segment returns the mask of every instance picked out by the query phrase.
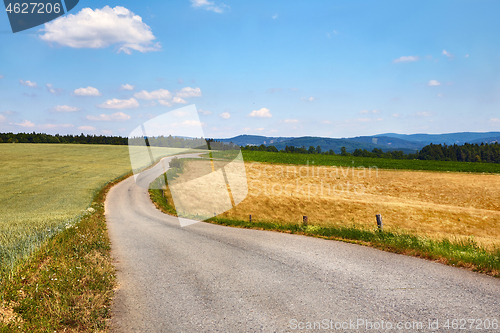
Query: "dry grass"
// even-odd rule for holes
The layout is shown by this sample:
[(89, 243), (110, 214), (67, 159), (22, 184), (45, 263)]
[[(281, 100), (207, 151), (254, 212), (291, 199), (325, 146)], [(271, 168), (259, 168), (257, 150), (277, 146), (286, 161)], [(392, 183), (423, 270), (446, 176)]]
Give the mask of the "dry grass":
[[(382, 214), (385, 230), (406, 231), (438, 239), (445, 238), (453, 239), (473, 236), (478, 243), (488, 248), (500, 245), (500, 175), (494, 175), (441, 172), (377, 170), (331, 167), (295, 166), (246, 163), (249, 191), (248, 197), (236, 207), (225, 213), (221, 217), (246, 220), (251, 213), (254, 221), (301, 222), (303, 215), (307, 215), (311, 224), (326, 226), (342, 225), (375, 226), (375, 214)], [(187, 165), (186, 174), (197, 168), (195, 160)]]

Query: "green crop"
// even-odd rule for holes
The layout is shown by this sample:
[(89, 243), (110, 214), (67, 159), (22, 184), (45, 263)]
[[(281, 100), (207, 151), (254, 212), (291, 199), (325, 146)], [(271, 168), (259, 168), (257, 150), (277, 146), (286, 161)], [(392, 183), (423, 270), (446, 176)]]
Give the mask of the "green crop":
[(77, 222), (83, 215), (87, 214), (93, 198), (97, 191), (108, 182), (131, 171), (127, 146), (54, 144), (49, 145), (39, 144), (0, 144), (0, 279), (11, 273), (17, 261), (27, 257), (47, 239), (61, 230)]

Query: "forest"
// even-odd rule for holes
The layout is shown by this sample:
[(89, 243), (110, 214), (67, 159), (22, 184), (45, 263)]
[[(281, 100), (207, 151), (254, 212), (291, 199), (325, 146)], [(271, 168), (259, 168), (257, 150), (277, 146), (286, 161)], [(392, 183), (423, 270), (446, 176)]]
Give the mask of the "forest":
[[(483, 143), (479, 144), (472, 144), (466, 143), (462, 145), (431, 144), (424, 147), (421, 150), (414, 153), (406, 154), (402, 151), (395, 150), (385, 152), (375, 147), (371, 152), (365, 149), (355, 149), (352, 153), (348, 152), (344, 146), (338, 154), (342, 156), (370, 157), (377, 158), (421, 160), (453, 161), (462, 162), (475, 162), (500, 163), (500, 144), (496, 142), (488, 144)], [(284, 149), (280, 150), (273, 146), (259, 145), (261, 146), (246, 146), (241, 148), (250, 151), (261, 151), (287, 153), (316, 154), (333, 155), (337, 155), (333, 150), (323, 151), (320, 146), (315, 147), (311, 146), (308, 148), (302, 147), (286, 146)]]

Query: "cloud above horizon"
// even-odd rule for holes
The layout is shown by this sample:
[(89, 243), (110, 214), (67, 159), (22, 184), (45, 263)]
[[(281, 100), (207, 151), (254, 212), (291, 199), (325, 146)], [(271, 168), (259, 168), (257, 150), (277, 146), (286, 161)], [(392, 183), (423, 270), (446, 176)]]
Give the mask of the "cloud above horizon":
[(74, 90), (73, 94), (77, 96), (101, 96), (101, 94), (98, 89), (97, 89), (93, 87), (89, 86), (86, 88), (79, 88)]
[(127, 100), (122, 100), (114, 98), (106, 101), (102, 104), (96, 105), (96, 107), (110, 109), (123, 109), (136, 108), (140, 106), (138, 102), (135, 98), (131, 98)]
[(81, 110), (81, 109), (74, 106), (62, 105), (58, 105), (51, 109), (52, 112), (75, 112)]
[(52, 84), (48, 83), (46, 85), (47, 91), (54, 95), (60, 95), (63, 91), (63, 89), (58, 88), (54, 88)]
[(254, 110), (246, 116), (250, 117), (263, 118), (268, 118), (272, 117), (272, 114), (271, 114), (269, 109), (265, 108), (261, 108), (260, 110)]
[(120, 90), (127, 90), (131, 91), (134, 90), (135, 86), (133, 86), (129, 84), (123, 84), (120, 86)]
[(172, 97), (172, 93), (165, 89), (159, 89), (154, 91), (150, 92), (143, 90), (140, 92), (134, 94), (134, 97), (139, 99), (148, 100), (164, 100), (171, 99)]
[(393, 60), (392, 62), (395, 63), (399, 63), (404, 62), (402, 63), (409, 62), (415, 62), (419, 60), (421, 58), (418, 56), (400, 56), (402, 57)]
[(443, 48), (442, 55), (444, 55), (449, 58), (453, 58), (453, 55), (444, 49)]
[(142, 18), (123, 6), (117, 6), (113, 8), (106, 6), (101, 9), (84, 8), (76, 14), (70, 14), (66, 16), (62, 16), (55, 20), (47, 23), (41, 31), (45, 34), (39, 36), (43, 41), (73, 48), (94, 48), (92, 49), (105, 48), (115, 44), (118, 48), (118, 53), (123, 52), (127, 54), (131, 54), (133, 50), (141, 52), (158, 51), (161, 49), (160, 43), (153, 42), (156, 38), (153, 34), (150, 27), (142, 21)]
[(132, 117), (122, 112), (118, 112), (110, 115), (104, 114), (102, 114), (98, 116), (87, 116), (86, 119), (94, 121), (123, 121), (128, 120)]
[(32, 88), (37, 88), (38, 86), (36, 82), (34, 82), (27, 80), (25, 81), (21, 79), (20, 78), (19, 82), (21, 85)]
[(32, 128), (47, 129), (66, 128), (71, 128), (75, 126), (71, 124), (47, 124), (37, 125), (31, 121), (25, 120), (23, 122), (13, 124), (15, 125), (26, 128)]
[(225, 11), (230, 9), (230, 6), (227, 5), (223, 3), (218, 4), (220, 5), (214, 5), (216, 4), (212, 1), (204, 0), (190, 0), (191, 2), (191, 6), (195, 8), (200, 8), (204, 9), (208, 11), (212, 11), (218, 13), (222, 13)]
[(201, 97), (202, 95), (201, 90), (198, 86), (197, 88), (185, 87), (186, 88), (182, 88), (176, 95), (177, 97), (184, 98), (197, 97)]

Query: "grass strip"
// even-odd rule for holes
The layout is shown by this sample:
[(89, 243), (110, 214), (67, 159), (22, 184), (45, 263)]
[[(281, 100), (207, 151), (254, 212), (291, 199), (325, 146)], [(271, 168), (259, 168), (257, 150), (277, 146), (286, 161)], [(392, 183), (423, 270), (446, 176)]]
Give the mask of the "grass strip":
[[(207, 222), (227, 226), (262, 230), (266, 230), (317, 237), (369, 246), (390, 252), (418, 257), (442, 263), (447, 265), (459, 267), (500, 278), (500, 249), (490, 251), (483, 248), (475, 242), (474, 238), (452, 240), (446, 239), (438, 240), (403, 232), (399, 232), (371, 230), (354, 225), (346, 226), (327, 226), (303, 225), (295, 223), (278, 223), (267, 221), (251, 221), (235, 220), (222, 217), (214, 217), (205, 221)], [(164, 191), (157, 189), (149, 189), (150, 198), (158, 209), (167, 214), (177, 215), (168, 188)]]
[(107, 321), (110, 317), (109, 310), (116, 281), (115, 271), (111, 261), (109, 240), (104, 213), (104, 203), (106, 194), (111, 187), (128, 176), (128, 174), (108, 184), (97, 193), (89, 209), (79, 222), (52, 237), (26, 261), (17, 267), (12, 277), (0, 287), (0, 332), (108, 332)]

